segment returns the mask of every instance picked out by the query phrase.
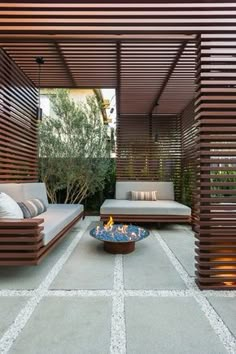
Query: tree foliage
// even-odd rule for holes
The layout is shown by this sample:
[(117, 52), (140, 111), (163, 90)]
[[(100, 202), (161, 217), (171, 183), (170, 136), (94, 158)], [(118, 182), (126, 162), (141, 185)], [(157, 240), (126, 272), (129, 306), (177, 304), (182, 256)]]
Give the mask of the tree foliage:
[(48, 195), (53, 203), (58, 202), (58, 191), (65, 191), (64, 203), (76, 203), (80, 202), (89, 195), (103, 188), (107, 172), (109, 168), (109, 156), (108, 152), (109, 148), (106, 135), (106, 129), (101, 120), (101, 115), (98, 101), (95, 96), (88, 96), (86, 103), (77, 103), (69, 97), (68, 90), (54, 90), (50, 97), (53, 113), (48, 117), (44, 117), (39, 128), (39, 142), (40, 170), (41, 180), (46, 183)]

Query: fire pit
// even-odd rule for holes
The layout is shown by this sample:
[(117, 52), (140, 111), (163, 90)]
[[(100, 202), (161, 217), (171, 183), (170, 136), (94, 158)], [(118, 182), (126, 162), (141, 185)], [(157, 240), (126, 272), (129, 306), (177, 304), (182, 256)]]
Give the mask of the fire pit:
[(94, 228), (90, 231), (90, 235), (96, 239), (104, 242), (104, 250), (110, 253), (117, 254), (125, 254), (133, 252), (135, 248), (135, 242), (139, 241), (149, 236), (149, 232), (143, 228), (134, 225), (130, 225), (114, 224), (112, 217), (110, 217), (108, 223), (103, 226), (98, 226)]

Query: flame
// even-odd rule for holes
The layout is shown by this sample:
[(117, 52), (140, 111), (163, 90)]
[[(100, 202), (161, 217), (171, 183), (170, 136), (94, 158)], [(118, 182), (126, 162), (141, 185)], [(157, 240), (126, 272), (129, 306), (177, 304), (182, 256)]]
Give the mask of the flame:
[(110, 216), (108, 221), (104, 226), (105, 229), (109, 229), (113, 227), (112, 226), (114, 225), (114, 222), (112, 216)]
[(129, 229), (129, 225), (125, 224), (121, 225), (121, 224), (114, 225), (114, 221), (112, 216), (110, 216), (108, 222), (106, 223), (102, 226), (97, 226), (95, 230), (95, 234), (97, 235), (102, 234), (105, 230), (105, 232), (110, 234), (111, 237), (116, 237), (117, 233), (119, 233), (128, 236), (128, 239), (131, 240), (136, 240), (141, 236), (142, 230), (141, 228), (137, 228), (137, 232), (130, 232)]

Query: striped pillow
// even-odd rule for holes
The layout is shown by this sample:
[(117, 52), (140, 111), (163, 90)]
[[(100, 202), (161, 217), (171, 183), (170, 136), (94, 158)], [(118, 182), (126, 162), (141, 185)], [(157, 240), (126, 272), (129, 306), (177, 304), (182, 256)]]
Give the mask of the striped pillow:
[(32, 218), (46, 211), (47, 209), (47, 208), (44, 203), (41, 199), (32, 199), (24, 202), (19, 202), (18, 204), (23, 212), (24, 218)]
[(131, 200), (141, 200), (152, 201), (156, 201), (157, 199), (157, 191), (131, 191)]

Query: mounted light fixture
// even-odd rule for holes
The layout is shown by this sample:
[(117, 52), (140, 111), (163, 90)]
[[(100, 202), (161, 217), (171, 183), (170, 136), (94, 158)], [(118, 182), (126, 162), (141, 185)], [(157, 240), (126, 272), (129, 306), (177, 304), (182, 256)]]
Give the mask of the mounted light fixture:
[(41, 81), (41, 64), (42, 66), (45, 62), (43, 57), (39, 56), (38, 55), (35, 59), (35, 60), (38, 65), (38, 93), (39, 97), (38, 101), (37, 116), (38, 120), (42, 120), (42, 109), (40, 107), (40, 97)]

